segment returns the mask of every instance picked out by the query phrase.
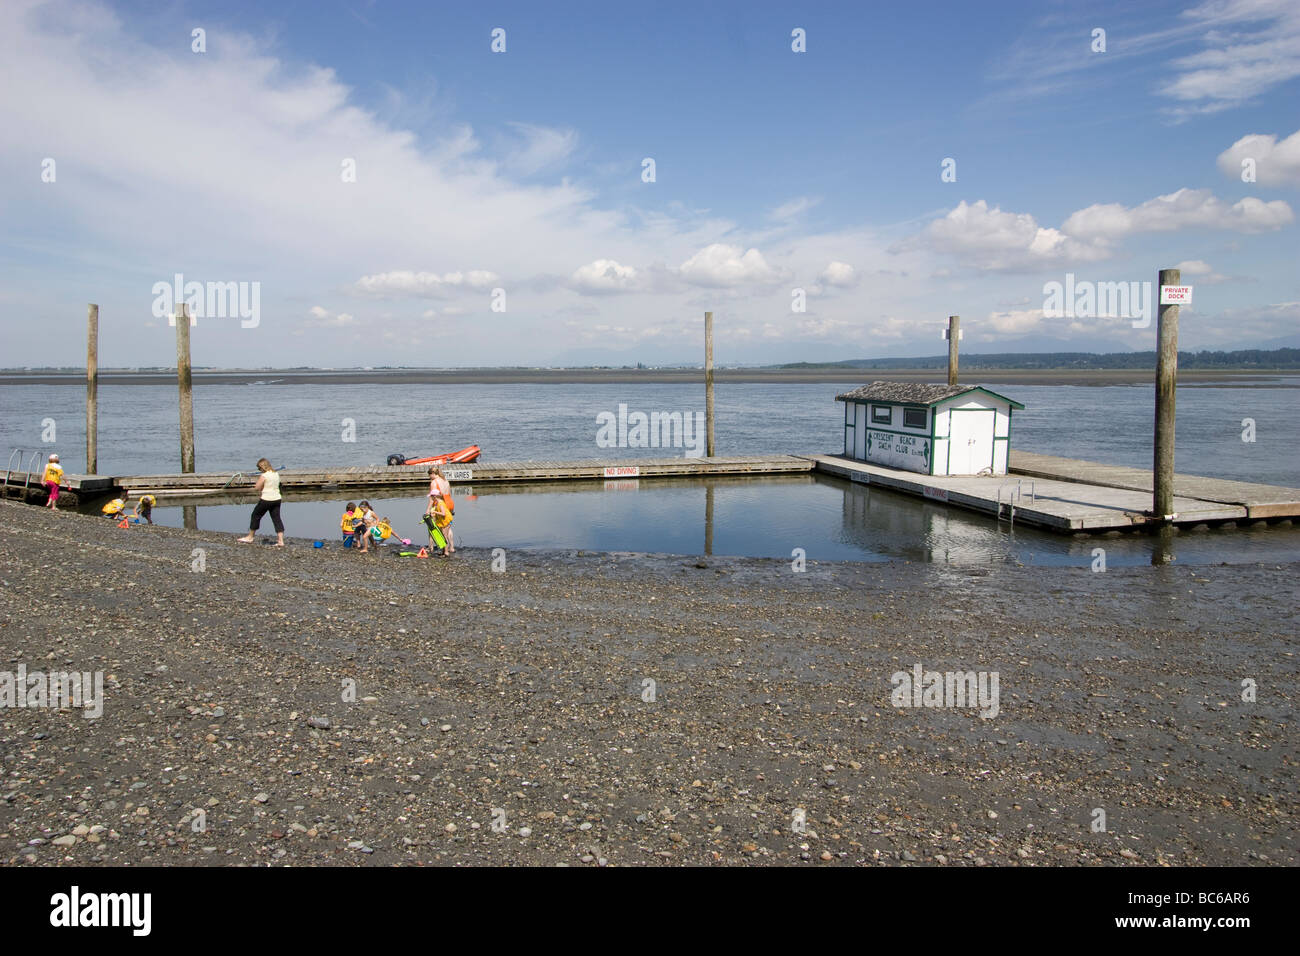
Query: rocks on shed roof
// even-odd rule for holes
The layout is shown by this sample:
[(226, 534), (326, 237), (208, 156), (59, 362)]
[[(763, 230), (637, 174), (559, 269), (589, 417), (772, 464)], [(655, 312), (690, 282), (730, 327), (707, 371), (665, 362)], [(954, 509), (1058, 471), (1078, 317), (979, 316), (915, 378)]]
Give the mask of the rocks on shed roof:
[(836, 396), (837, 401), (860, 400), (930, 405), (974, 389), (978, 387), (973, 385), (954, 385), (924, 384), (876, 381)]

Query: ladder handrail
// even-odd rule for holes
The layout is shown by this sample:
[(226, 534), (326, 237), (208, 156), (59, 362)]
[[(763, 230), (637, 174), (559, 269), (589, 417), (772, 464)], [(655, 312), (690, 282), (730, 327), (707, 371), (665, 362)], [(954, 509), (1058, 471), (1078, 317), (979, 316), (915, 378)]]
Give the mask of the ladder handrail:
[(24, 455), (30, 452), (30, 457), (27, 461), (27, 465), (25, 471), (24, 494), (30, 484), (32, 470), (38, 462), (42, 450), (31, 450), (20, 446), (12, 448), (7, 464), (3, 486), (7, 487), (14, 471), (14, 458), (18, 458), (18, 468), (23, 469)]

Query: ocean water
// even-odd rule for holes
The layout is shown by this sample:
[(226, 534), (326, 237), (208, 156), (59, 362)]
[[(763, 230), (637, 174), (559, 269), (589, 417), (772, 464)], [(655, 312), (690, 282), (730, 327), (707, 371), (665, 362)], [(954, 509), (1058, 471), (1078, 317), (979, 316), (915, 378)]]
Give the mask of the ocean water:
[[(1110, 564), (1146, 563), (1154, 546), (1150, 537), (1064, 538), (831, 478), (802, 478), (724, 479), (459, 488), (456, 530), (460, 546), (732, 554), (787, 558), (798, 548), (811, 560), (917, 560), (968, 564), (995, 561), (1085, 565), (1101, 539)], [(413, 456), (452, 451), (474, 442), (483, 447), (483, 463), (516, 460), (628, 459), (682, 455), (687, 448), (600, 448), (597, 437), (601, 413), (703, 413), (703, 388), (689, 385), (262, 385), (196, 385), (194, 398), (198, 471), (251, 473), (259, 456), (287, 468), (381, 464), (391, 452)], [(1300, 376), (1280, 376), (1263, 387), (1184, 385), (1178, 392), (1177, 468), (1182, 472), (1300, 487)], [(1012, 418), (1013, 448), (1150, 468), (1153, 389), (1149, 386), (1007, 386), (992, 389), (1027, 405)], [(729, 384), (716, 388), (718, 454), (838, 452), (842, 447), (842, 407), (833, 397), (861, 381), (827, 384)], [(105, 475), (178, 471), (179, 447), (175, 388), (160, 386), (109, 386), (100, 388), (99, 471)], [(84, 468), (84, 391), (76, 386), (0, 386), (0, 451), (19, 446), (59, 453), (68, 472)], [(1185, 563), (1294, 560), (1300, 553), (1300, 529), (1268, 529), (1187, 533), (1177, 537), (1176, 559)], [(343, 501), (294, 498), (283, 506), (290, 536), (324, 539), (334, 548)], [(421, 498), (396, 493), (371, 500), (408, 538), (423, 538)], [(237, 498), (233, 504), (199, 506), (198, 527), (232, 532), (246, 528), (252, 501)], [(181, 524), (180, 508), (158, 508), (158, 523)], [(1254, 442), (1243, 441), (1244, 419), (1253, 422)]]
[[(603, 449), (595, 443), (601, 412), (704, 412), (703, 387), (677, 384), (620, 385), (314, 385), (268, 384), (264, 385), (199, 385), (193, 390), (198, 471), (249, 472), (263, 455), (281, 467), (337, 467), (384, 463), (389, 454), (428, 455), (480, 444), (484, 462), (541, 459), (627, 458), (682, 455), (685, 449)], [(1300, 376), (1279, 376), (1270, 387), (1183, 385), (1178, 392), (1177, 468), (1181, 472), (1291, 486), (1300, 484)], [(1030, 451), (1151, 468), (1152, 386), (1003, 386), (992, 389), (1027, 405), (1012, 418), (1012, 446)], [(842, 405), (833, 396), (863, 383), (855, 380), (828, 384), (729, 384), (716, 387), (718, 455), (842, 451)], [(103, 474), (161, 473), (180, 469), (176, 387), (114, 385), (100, 388), (99, 471)], [(0, 452), (18, 446), (58, 453), (70, 473), (84, 470), (84, 389), (74, 386), (0, 385)], [(1243, 418), (1255, 421), (1255, 442), (1242, 442)]]

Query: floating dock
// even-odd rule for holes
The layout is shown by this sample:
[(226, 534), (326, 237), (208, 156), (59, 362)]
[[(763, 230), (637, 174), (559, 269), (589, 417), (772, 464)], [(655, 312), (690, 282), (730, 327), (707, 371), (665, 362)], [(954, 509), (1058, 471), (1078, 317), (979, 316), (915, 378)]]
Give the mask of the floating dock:
[[(879, 466), (837, 455), (811, 456), (820, 472), (1059, 532), (1080, 533), (1141, 529), (1161, 524), (1150, 513), (1152, 502), (1152, 475), (1147, 471), (1065, 458), (1012, 451), (1007, 476), (931, 476)], [(1300, 490), (1179, 474), (1175, 479), (1175, 525), (1188, 526), (1197, 524), (1300, 517)]]
[[(1145, 529), (1159, 524), (1151, 515), (1152, 476), (1150, 471), (1012, 450), (1007, 476), (930, 476), (872, 464), (836, 455), (775, 455), (702, 458), (653, 458), (618, 461), (526, 461), (444, 467), (444, 473), (452, 483), (477, 485), (582, 480), (628, 481), (644, 478), (826, 474), (1065, 534)], [(1185, 526), (1205, 523), (1283, 521), (1300, 517), (1300, 489), (1183, 475), (1175, 476), (1175, 524)], [(125, 491), (137, 497), (147, 492), (165, 501), (210, 504), (227, 497), (247, 497), (257, 476), (223, 473), (119, 476), (65, 475), (62, 487), (82, 499), (94, 499)], [(427, 466), (373, 466), (318, 470), (282, 469), (281, 487), (295, 496), (427, 487)], [(38, 475), (6, 473), (5, 496), (45, 499)]]

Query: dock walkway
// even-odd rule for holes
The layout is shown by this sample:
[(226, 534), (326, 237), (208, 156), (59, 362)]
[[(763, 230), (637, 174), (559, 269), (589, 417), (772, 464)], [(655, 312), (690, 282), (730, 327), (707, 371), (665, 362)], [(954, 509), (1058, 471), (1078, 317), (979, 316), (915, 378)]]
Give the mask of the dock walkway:
[[(811, 456), (820, 472), (1009, 519), (1014, 505), (1014, 520), (1059, 532), (1092, 532), (1133, 529), (1156, 524), (1149, 512), (1152, 503), (1150, 474), (1136, 469), (1118, 469), (1090, 462), (1012, 452), (1013, 473), (1000, 476), (930, 476), (882, 467), (836, 455)], [(1251, 512), (1252, 503), (1269, 509), (1268, 518), (1300, 517), (1300, 490), (1179, 475), (1175, 488), (1175, 525), (1245, 520), (1264, 515)], [(1117, 484), (1102, 484), (1092, 480), (1094, 475), (1111, 478)], [(1247, 500), (1234, 499), (1234, 488), (1248, 491)], [(1146, 490), (1140, 488), (1140, 476), (1146, 474)]]
[[(1259, 519), (1296, 516), (1300, 508), (1300, 489), (1188, 475), (1174, 474), (1174, 493), (1176, 497), (1240, 506), (1245, 509), (1244, 518)], [(1012, 450), (1008, 468), (1017, 475), (1074, 481), (1102, 487), (1144, 492), (1149, 497), (1153, 489), (1152, 471), (1131, 467), (1110, 465), (1022, 451)]]

